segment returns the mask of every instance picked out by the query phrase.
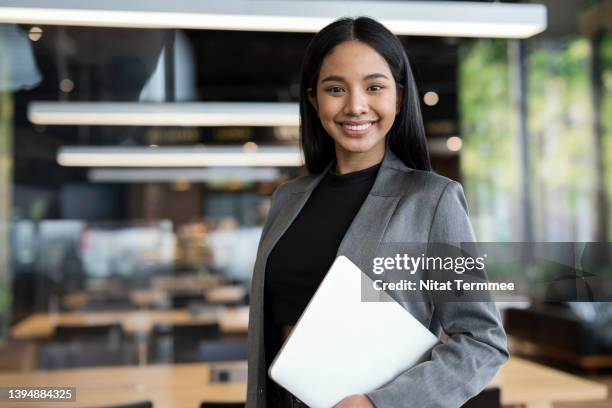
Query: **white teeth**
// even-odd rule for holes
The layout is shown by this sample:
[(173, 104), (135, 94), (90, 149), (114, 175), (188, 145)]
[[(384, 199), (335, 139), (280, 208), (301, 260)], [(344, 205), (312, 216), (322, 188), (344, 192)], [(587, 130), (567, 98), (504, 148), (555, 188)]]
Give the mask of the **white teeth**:
[(356, 125), (343, 124), (343, 127), (350, 130), (359, 131), (364, 130), (368, 128), (373, 124), (371, 123), (366, 123), (368, 124)]

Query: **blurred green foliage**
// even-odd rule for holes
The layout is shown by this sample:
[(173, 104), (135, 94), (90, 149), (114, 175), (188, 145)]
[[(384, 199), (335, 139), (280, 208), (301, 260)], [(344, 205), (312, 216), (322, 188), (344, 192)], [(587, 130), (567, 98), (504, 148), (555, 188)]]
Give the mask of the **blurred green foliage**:
[[(605, 184), (608, 200), (609, 207), (612, 206), (612, 34), (609, 33), (603, 36), (599, 52), (600, 52), (602, 68), (602, 97), (601, 116), (603, 128), (603, 135), (605, 178)], [(609, 219), (610, 222), (608, 226), (609, 236), (612, 231), (612, 213)]]
[[(0, 344), (7, 338), (11, 304), (10, 265), (9, 261), (10, 255), (9, 226), (12, 203), (12, 185), (13, 151), (12, 147), (13, 133), (14, 109), (13, 94), (9, 91), (0, 91)], [(8, 69), (0, 70), (0, 83), (7, 83), (6, 77), (10, 75)], [(0, 52), (5, 45), (2, 36), (0, 36)]]
[(527, 97), (530, 170), (530, 180), (533, 208), (534, 234), (538, 241), (590, 241), (594, 238), (595, 184), (595, 147), (590, 76), (590, 43), (585, 37), (569, 36), (555, 39), (536, 39), (529, 42), (528, 73), (528, 92)]
[(511, 88), (513, 80), (509, 60), (509, 44), (507, 40), (466, 40), (460, 45), (459, 86), (459, 106), (461, 134), (464, 141), (461, 157), (461, 171), (472, 218), (478, 238), (482, 241), (511, 241), (514, 235), (513, 212), (516, 207), (518, 174), (518, 150), (517, 138), (518, 116), (517, 106), (513, 101)]
[[(529, 176), (534, 238), (538, 241), (591, 241), (594, 237), (596, 218), (595, 209), (596, 176), (595, 159), (600, 153), (606, 166), (605, 182), (608, 195), (612, 203), (612, 35), (604, 36), (601, 48), (604, 87), (601, 116), (604, 122), (604, 152), (595, 151), (590, 71), (590, 42), (585, 37), (571, 36), (552, 38), (537, 37), (526, 42), (527, 111)], [(517, 44), (506, 40), (465, 40), (460, 47), (459, 86), (460, 121), (464, 147), (461, 153), (461, 171), (475, 229), (480, 241), (519, 241), (523, 238), (520, 222), (525, 210), (521, 204), (519, 187), (521, 182), (518, 96), (519, 90)]]

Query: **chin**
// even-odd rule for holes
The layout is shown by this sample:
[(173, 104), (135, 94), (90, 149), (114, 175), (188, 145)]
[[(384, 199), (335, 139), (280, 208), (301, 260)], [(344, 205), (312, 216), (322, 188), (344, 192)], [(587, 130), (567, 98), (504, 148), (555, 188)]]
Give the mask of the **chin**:
[(340, 144), (344, 150), (348, 152), (355, 153), (365, 153), (376, 148), (378, 144), (376, 141), (356, 140), (343, 140)]

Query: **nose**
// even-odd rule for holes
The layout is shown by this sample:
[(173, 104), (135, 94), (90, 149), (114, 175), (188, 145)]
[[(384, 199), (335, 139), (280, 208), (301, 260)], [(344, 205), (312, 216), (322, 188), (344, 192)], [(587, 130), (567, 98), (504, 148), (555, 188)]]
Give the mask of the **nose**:
[(344, 109), (344, 114), (352, 116), (358, 116), (368, 112), (369, 107), (366, 94), (360, 90), (356, 90), (351, 92), (347, 95), (346, 102)]

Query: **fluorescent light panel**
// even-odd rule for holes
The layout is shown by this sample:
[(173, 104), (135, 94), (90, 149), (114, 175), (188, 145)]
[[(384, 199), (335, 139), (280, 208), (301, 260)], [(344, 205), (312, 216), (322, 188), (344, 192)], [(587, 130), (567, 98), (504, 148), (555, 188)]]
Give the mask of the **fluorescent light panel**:
[(177, 181), (200, 182), (231, 182), (235, 181), (244, 182), (267, 182), (272, 181), (278, 178), (280, 174), (279, 170), (275, 168), (217, 168), (195, 169), (120, 169), (114, 168), (110, 169), (100, 168), (96, 168), (88, 171), (88, 177), (90, 181), (95, 182), (131, 183), (152, 182), (173, 182)]
[(61, 166), (76, 167), (206, 167), (212, 166), (233, 167), (297, 167), (303, 164), (302, 156), (297, 146), (286, 147), (282, 146), (274, 146), (258, 147), (256, 151), (246, 151), (240, 146), (180, 147), (105, 147), (99, 146), (91, 147), (60, 147), (57, 156), (57, 161)]
[(284, 126), (299, 126), (299, 107), (297, 103), (233, 102), (156, 103), (132, 102), (44, 102), (31, 102), (28, 106), (28, 118), (33, 124), (46, 125), (90, 125), (121, 126)]
[(0, 0), (0, 23), (37, 24), (115, 27), (204, 29), (221, 30), (295, 32), (316, 32), (338, 17), (367, 15), (377, 19), (399, 35), (520, 38), (528, 38), (546, 29), (546, 6), (537, 4), (517, 4), (435, 1), (396, 2), (392, 1), (331, 1), (235, 0), (213, 1), (191, 0), (150, 2), (133, 0), (107, 0), (100, 2), (80, 0)]

